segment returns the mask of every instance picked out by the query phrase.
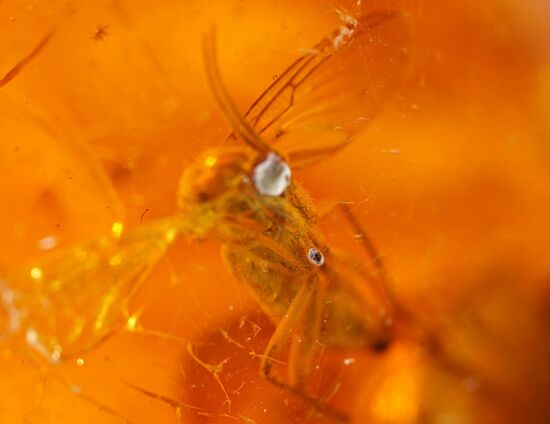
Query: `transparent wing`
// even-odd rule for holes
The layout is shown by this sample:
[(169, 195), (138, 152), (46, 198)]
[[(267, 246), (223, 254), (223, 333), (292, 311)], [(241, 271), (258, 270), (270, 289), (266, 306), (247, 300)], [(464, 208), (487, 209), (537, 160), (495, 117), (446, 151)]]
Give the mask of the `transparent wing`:
[(117, 236), (112, 234), (97, 241), (54, 252), (40, 261), (0, 279), (0, 326), (4, 320), (5, 330), (0, 328), (0, 333), (24, 338), (26, 343), (53, 362), (85, 351), (95, 346), (123, 325), (127, 315), (128, 302), (173, 240), (177, 234), (177, 223), (175, 219), (160, 221)]
[[(269, 144), (275, 144), (290, 155), (293, 165), (310, 162), (341, 148), (350, 140), (360, 127), (371, 120), (381, 108), (395, 82), (402, 73), (406, 59), (407, 32), (404, 20), (398, 12), (388, 11), (368, 14), (357, 19), (344, 16), (343, 25), (315, 46), (306, 54), (295, 61), (251, 106), (244, 116), (257, 133)], [(228, 138), (237, 138), (233, 132)]]

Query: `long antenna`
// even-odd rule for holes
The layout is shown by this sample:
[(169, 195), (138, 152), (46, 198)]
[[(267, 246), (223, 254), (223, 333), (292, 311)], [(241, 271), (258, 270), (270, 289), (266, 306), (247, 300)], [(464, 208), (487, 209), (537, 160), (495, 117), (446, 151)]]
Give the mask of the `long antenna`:
[(216, 36), (215, 29), (213, 28), (204, 36), (203, 43), (203, 53), (208, 83), (215, 99), (215, 100), (236, 134), (246, 143), (254, 149), (258, 151), (266, 154), (272, 150), (242, 117), (226, 89), (222, 81), (217, 60), (216, 49)]

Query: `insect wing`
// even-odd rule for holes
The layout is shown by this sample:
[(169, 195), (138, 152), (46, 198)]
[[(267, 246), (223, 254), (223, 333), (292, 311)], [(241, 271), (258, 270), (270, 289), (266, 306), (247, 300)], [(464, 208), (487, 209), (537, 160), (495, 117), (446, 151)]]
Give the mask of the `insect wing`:
[(5, 330), (0, 328), (0, 333), (23, 337), (28, 345), (53, 362), (86, 351), (99, 343), (124, 323), (129, 301), (177, 234), (176, 222), (168, 220), (138, 228), (118, 237), (111, 235), (95, 242), (75, 246), (52, 254), (28, 268), (17, 271), (0, 280), (0, 325), (5, 324)]
[(397, 12), (379, 12), (369, 14), (357, 19), (348, 17), (339, 29), (324, 39), (309, 52), (295, 61), (252, 105), (245, 116), (255, 130), (269, 143), (288, 153), (294, 166), (299, 166), (319, 159), (339, 149), (348, 143), (360, 127), (371, 120), (380, 109), (402, 72), (406, 61), (407, 32), (403, 17)]

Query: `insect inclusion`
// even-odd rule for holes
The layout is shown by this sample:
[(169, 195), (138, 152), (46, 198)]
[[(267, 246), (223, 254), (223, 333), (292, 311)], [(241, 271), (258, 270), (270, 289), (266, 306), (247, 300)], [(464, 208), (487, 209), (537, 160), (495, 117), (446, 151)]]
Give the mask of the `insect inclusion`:
[[(301, 345), (298, 340), (314, 340), (325, 346), (339, 348), (371, 347), (386, 343), (391, 337), (392, 302), (386, 295), (383, 273), (376, 266), (357, 266), (364, 261), (329, 248), (316, 226), (316, 210), (302, 186), (292, 178), (292, 170), (320, 161), (347, 145), (360, 126), (379, 110), (378, 102), (402, 62), (402, 46), (394, 40), (385, 40), (388, 25), (400, 23), (397, 12), (380, 12), (354, 19), (318, 43), (309, 53), (295, 61), (258, 99), (243, 117), (236, 108), (221, 81), (215, 54), (214, 37), (207, 38), (204, 45), (207, 76), (216, 101), (233, 129), (232, 136), (236, 143), (219, 147), (186, 169), (181, 178), (178, 196), (179, 215), (126, 232), (120, 229), (102, 240), (74, 247), (23, 272), (7, 276), (3, 284), (11, 290), (3, 305), (19, 312), (33, 309), (31, 315), (21, 314), (17, 328), (27, 328), (27, 345), (54, 362), (88, 351), (124, 325), (128, 318), (122, 314), (127, 303), (168, 247), (178, 235), (216, 238), (222, 242), (224, 259), (230, 271), (248, 287), (260, 306), (277, 327), (262, 358), (260, 373), (266, 380), (295, 394), (323, 413), (343, 418), (324, 402), (302, 389), (312, 369), (315, 343)], [(274, 374), (273, 365), (286, 345), (292, 345), (288, 379)], [(307, 97), (322, 91), (330, 86), (330, 97), (315, 100), (313, 107)], [(365, 62), (369, 59), (365, 51), (383, 64), (370, 67), (366, 78)], [(71, 328), (68, 335), (62, 328)]]

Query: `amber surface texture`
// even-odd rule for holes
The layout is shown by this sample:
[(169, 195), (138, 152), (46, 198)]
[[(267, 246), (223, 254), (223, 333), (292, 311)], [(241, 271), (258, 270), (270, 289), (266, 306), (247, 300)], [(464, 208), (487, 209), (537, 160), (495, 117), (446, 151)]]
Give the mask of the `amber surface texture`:
[[(1, 423), (330, 423), (345, 417), (348, 422), (383, 424), (442, 423), (546, 423), (550, 416), (550, 7), (545, 1), (403, 0), (213, 0), (97, 0), (0, 0), (0, 417)], [(269, 317), (265, 297), (262, 305), (220, 253), (222, 243), (237, 239), (234, 215), (196, 212), (192, 207), (230, 185), (228, 173), (216, 180), (191, 172), (180, 182), (182, 174), (200, 161), (214, 170), (231, 149), (247, 149), (243, 140), (227, 138), (233, 127), (212, 92), (212, 63), (202, 53), (214, 29), (220, 76), (240, 116), (299, 56), (319, 54), (313, 47), (327, 36), (336, 51), (350, 39), (361, 56), (337, 55), (305, 79), (304, 104), (296, 92), (296, 109), (316, 122), (304, 132), (266, 132), (264, 137), (281, 137), (280, 156), (290, 164), (292, 179), (303, 188), (304, 215), (317, 217), (314, 240), (320, 240), (319, 255), (297, 260), (304, 267), (331, 267), (331, 255), (341, 251), (362, 266), (342, 273), (342, 283), (356, 284), (356, 275), (374, 264), (364, 250), (366, 236), (374, 244), (385, 267), (390, 294), (372, 294), (371, 308), (363, 311), (352, 296), (335, 296), (330, 310), (342, 325), (324, 327), (325, 335), (309, 345), (293, 334), (274, 359), (272, 374), (285, 381), (299, 380), (299, 365), (310, 371), (304, 386), (289, 390), (268, 382), (259, 374), (264, 351), (284, 314)], [(376, 29), (364, 38), (348, 33), (370, 16), (380, 16)], [(352, 318), (363, 315), (371, 327), (353, 340)], [(386, 341), (373, 314), (375, 308), (392, 330)], [(365, 85), (370, 94), (367, 106), (351, 95)], [(343, 130), (354, 132), (344, 149), (334, 135)], [(269, 227), (257, 243), (269, 250), (268, 238), (277, 237)], [(266, 264), (253, 255), (240, 260), (261, 269)], [(298, 146), (327, 149), (313, 158)], [(323, 107), (338, 103), (337, 111), (325, 118)], [(284, 255), (297, 256), (284, 247), (278, 269), (285, 270)], [(280, 213), (275, 220), (284, 226), (294, 221)], [(317, 322), (312, 311), (303, 327)]]

